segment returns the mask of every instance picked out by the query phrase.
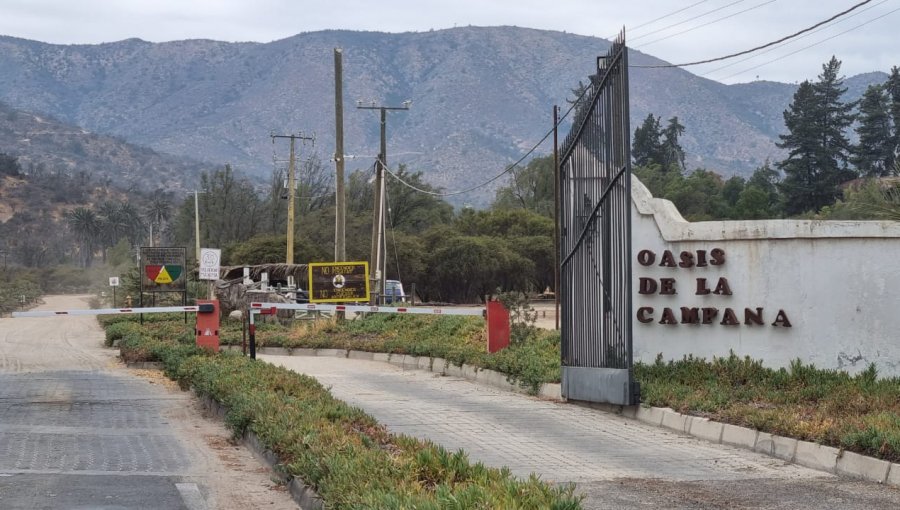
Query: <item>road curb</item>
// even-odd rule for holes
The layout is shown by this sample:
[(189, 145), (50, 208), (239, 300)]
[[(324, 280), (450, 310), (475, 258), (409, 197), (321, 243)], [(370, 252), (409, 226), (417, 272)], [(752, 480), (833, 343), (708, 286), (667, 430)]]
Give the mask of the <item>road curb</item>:
[[(669, 408), (642, 406), (589, 405), (590, 407), (707, 441), (750, 450), (802, 466), (840, 476), (900, 487), (900, 464), (894, 463), (816, 443), (789, 438), (735, 425), (713, 421), (706, 418), (679, 413)], [(507, 374), (466, 364), (457, 365), (447, 360), (425, 356), (418, 357), (404, 354), (374, 353), (349, 355), (361, 351), (346, 351), (331, 349), (292, 349), (291, 356), (337, 356), (386, 362), (404, 369), (417, 369), (465, 379), (504, 390), (524, 394), (531, 394), (526, 387), (509, 382)], [(546, 383), (541, 385), (537, 397), (550, 400), (563, 401), (560, 384)], [(269, 354), (264, 348), (257, 351), (263, 354)]]
[[(266, 447), (256, 434), (251, 431), (246, 431), (241, 439), (241, 443), (260, 459), (284, 481), (288, 481), (288, 489), (293, 500), (304, 510), (324, 510), (324, 502), (314, 489), (306, 484), (299, 477), (292, 477), (284, 472), (282, 465), (277, 455)], [(227, 412), (227, 408), (211, 397), (191, 391), (199, 398), (204, 408), (223, 421)]]

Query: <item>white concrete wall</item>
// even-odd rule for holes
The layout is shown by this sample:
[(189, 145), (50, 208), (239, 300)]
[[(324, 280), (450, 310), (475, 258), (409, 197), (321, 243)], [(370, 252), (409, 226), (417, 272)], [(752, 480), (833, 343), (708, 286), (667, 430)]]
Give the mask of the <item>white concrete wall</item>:
[[(665, 359), (679, 359), (688, 353), (700, 357), (727, 356), (730, 350), (741, 356), (748, 355), (773, 367), (787, 366), (796, 358), (823, 368), (842, 369), (855, 374), (875, 362), (881, 376), (900, 376), (900, 222), (843, 221), (839, 222), (783, 220), (686, 223), (670, 201), (653, 198), (643, 184), (633, 178), (633, 312), (635, 360), (652, 362), (660, 352)], [(659, 267), (663, 251), (670, 250), (678, 262), (681, 251), (712, 250), (716, 247), (725, 251), (725, 264), (717, 266), (682, 268)], [(638, 295), (639, 278), (675, 278), (676, 295)], [(681, 324), (681, 307), (716, 307), (719, 311), (714, 324)], [(719, 277), (726, 277), (733, 295), (696, 295), (696, 278), (706, 278), (712, 290)], [(744, 308), (764, 307), (765, 326), (744, 324)], [(637, 262), (638, 252), (647, 249), (656, 253), (655, 265), (646, 267)], [(741, 324), (736, 326), (721, 325), (725, 307), (732, 308)], [(652, 323), (641, 323), (636, 319), (640, 307), (654, 307)], [(783, 309), (793, 327), (771, 326), (778, 311)], [(665, 306), (671, 308), (679, 325), (660, 324)]]

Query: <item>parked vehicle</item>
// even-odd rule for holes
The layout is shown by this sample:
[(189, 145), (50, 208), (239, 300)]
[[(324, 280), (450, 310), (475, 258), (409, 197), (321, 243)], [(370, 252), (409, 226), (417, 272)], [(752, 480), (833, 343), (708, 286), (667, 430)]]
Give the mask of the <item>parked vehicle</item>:
[(406, 301), (406, 296), (401, 282), (397, 280), (385, 280), (384, 299), (384, 303), (387, 304), (397, 303)]

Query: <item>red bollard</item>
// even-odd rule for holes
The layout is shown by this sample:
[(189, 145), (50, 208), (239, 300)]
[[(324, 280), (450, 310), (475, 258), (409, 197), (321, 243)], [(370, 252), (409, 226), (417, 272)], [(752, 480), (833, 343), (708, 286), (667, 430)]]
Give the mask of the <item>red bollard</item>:
[(219, 300), (197, 300), (198, 310), (196, 317), (196, 326), (195, 330), (196, 338), (196, 345), (199, 347), (212, 350), (214, 352), (219, 352), (220, 343), (219, 336)]
[(494, 353), (509, 346), (510, 340), (510, 319), (508, 310), (503, 305), (500, 301), (488, 301), (486, 311), (488, 353)]

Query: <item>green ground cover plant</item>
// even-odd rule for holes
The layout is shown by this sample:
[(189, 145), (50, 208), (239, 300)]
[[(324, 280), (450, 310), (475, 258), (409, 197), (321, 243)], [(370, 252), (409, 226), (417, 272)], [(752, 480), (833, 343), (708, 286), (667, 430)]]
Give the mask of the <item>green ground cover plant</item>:
[[(672, 408), (684, 413), (841, 448), (896, 462), (900, 461), (900, 378), (878, 378), (874, 366), (853, 377), (842, 371), (820, 369), (797, 361), (785, 369), (766, 368), (760, 361), (732, 355), (711, 360), (686, 357), (682, 360), (635, 365), (635, 377), (642, 384), (642, 404)], [(486, 353), (483, 321), (477, 318), (374, 314), (368, 317), (340, 322), (330, 320), (308, 321), (286, 327), (275, 321), (261, 324), (257, 335), (260, 346), (348, 349), (445, 358), (452, 362), (497, 370), (535, 392), (545, 383), (560, 382), (559, 333), (531, 328), (522, 328), (509, 349), (491, 355)], [(228, 343), (241, 344), (241, 322), (232, 322), (222, 327)], [(166, 334), (177, 334), (175, 327)]]
[(573, 486), (552, 486), (534, 477), (525, 480), (516, 478), (506, 469), (495, 469), (471, 462), (463, 451), (450, 452), (434, 444), (391, 434), (367, 414), (336, 399), (314, 379), (267, 363), (228, 353), (213, 355), (196, 348), (188, 337), (167, 337), (181, 322), (176, 320), (147, 322), (136, 328), (134, 320), (102, 320), (108, 331), (118, 324), (131, 324), (118, 340), (123, 358), (133, 361), (162, 361), (168, 374), (184, 388), (190, 388), (223, 404), (228, 410), (225, 421), (237, 436), (252, 430), (268, 448), (278, 455), (287, 474), (297, 476), (315, 488), (330, 509), (378, 508), (457, 509), (581, 509)]
[(853, 377), (842, 371), (821, 369), (796, 361), (788, 368), (775, 369), (764, 367), (761, 361), (732, 354), (727, 357), (715, 358), (711, 361), (689, 357), (673, 362), (664, 362), (659, 357), (655, 363), (635, 365), (635, 377), (642, 385), (642, 401), (646, 404), (673, 408), (677, 411), (753, 428), (766, 432), (842, 448), (895, 462), (900, 461), (900, 378), (879, 378), (873, 365)]

